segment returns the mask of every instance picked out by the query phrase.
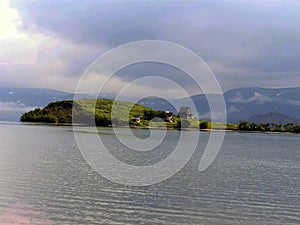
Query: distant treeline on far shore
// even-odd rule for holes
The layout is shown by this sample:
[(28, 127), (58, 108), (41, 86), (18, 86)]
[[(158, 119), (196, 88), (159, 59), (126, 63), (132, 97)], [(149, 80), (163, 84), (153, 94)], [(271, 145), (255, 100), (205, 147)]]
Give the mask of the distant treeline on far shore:
[(254, 131), (273, 132), (291, 132), (300, 133), (300, 125), (298, 124), (289, 123), (285, 124), (266, 123), (252, 123), (254, 122), (249, 123), (248, 121), (240, 121), (235, 129), (246, 131)]

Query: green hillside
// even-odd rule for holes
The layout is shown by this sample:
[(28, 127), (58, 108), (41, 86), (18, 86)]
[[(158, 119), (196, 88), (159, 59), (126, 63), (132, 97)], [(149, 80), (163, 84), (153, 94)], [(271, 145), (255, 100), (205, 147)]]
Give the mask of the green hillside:
[[(22, 115), (20, 120), (23, 122), (34, 122), (57, 123), (72, 123), (72, 112), (73, 114), (75, 123), (88, 124), (92, 124), (96, 122), (96, 126), (108, 126), (112, 124), (119, 125), (127, 125), (135, 115), (140, 115), (142, 119), (146, 119), (149, 120), (155, 117), (159, 117), (163, 118), (165, 113), (164, 111), (153, 110), (150, 108), (140, 105), (128, 102), (119, 101), (115, 101), (108, 99), (81, 99), (79, 100), (75, 100), (59, 101), (48, 104), (45, 108), (42, 109), (38, 108)], [(142, 124), (143, 120), (140, 124)]]

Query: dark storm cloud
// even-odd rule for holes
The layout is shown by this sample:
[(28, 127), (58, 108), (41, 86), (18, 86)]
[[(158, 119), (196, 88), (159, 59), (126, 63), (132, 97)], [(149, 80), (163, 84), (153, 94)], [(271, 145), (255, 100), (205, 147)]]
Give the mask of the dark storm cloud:
[(144, 1), (101, 1), (97, 0), (85, 1), (55, 0), (44, 0), (42, 1), (15, 1), (11, 4), (21, 11), (21, 15), (25, 22), (23, 28), (24, 30), (31, 23), (35, 24), (44, 29), (50, 30), (62, 35), (71, 40), (81, 43), (95, 43), (104, 42), (108, 44), (115, 45), (137, 40), (150, 39), (154, 39), (158, 36), (160, 36), (159, 31), (170, 22), (176, 22), (177, 19), (184, 16), (192, 11), (195, 6), (200, 6), (199, 2), (192, 2), (186, 3), (182, 2)]
[[(260, 86), (279, 85), (280, 80), (288, 80), (291, 85), (300, 85), (299, 80), (294, 78), (300, 75), (299, 61), (300, 49), (300, 3), (292, 0), (284, 1), (277, 0), (266, 3), (259, 1), (240, 1), (236, 0), (214, 1), (100, 1), (93, 0), (85, 1), (50, 0), (36, 1), (26, 1), (14, 0), (12, 4), (20, 13), (23, 23), (22, 29), (32, 32), (39, 32), (50, 31), (62, 38), (77, 44), (94, 46), (103, 45), (109, 48), (128, 42), (147, 39), (165, 40), (175, 42), (189, 48), (203, 58), (211, 67), (225, 89), (250, 85)], [(87, 64), (89, 60), (82, 60), (78, 58), (78, 62), (70, 70), (69, 74)], [(138, 70), (123, 71), (125, 75), (131, 73), (125, 80), (141, 76)], [(144, 67), (144, 73), (149, 74), (153, 73), (154, 67)], [(180, 78), (180, 73), (169, 69), (169, 73)]]
[[(178, 68), (165, 64), (161, 63), (151, 62), (145, 62), (141, 63), (137, 63), (126, 67), (120, 70), (115, 74), (119, 77), (124, 81), (131, 82), (138, 77), (146, 77), (153, 76), (162, 77), (170, 80), (176, 83), (181, 86), (185, 87), (187, 91), (192, 89), (195, 93), (195, 89), (199, 92), (201, 91), (194, 81), (191, 76), (187, 74)], [(164, 89), (164, 83), (152, 83), (151, 85)]]

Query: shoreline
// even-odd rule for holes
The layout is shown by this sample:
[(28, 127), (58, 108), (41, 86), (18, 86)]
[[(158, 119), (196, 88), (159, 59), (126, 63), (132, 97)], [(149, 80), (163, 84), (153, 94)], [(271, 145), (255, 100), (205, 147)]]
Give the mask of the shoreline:
[[(228, 132), (249, 133), (253, 133), (272, 134), (294, 134), (298, 135), (300, 134), (296, 132), (278, 131), (250, 131), (235, 129), (209, 129), (189, 128), (181, 128), (163, 127), (159, 127), (139, 126), (95, 126), (98, 128), (114, 128), (112, 127), (119, 128), (142, 129), (164, 130), (170, 130), (185, 131), (189, 131), (210, 132)], [(24, 125), (34, 125), (32, 126), (38, 125), (47, 126), (51, 126), (56, 127), (54, 126), (73, 127), (94, 127), (85, 124), (81, 124), (63, 123), (53, 123), (33, 122), (28, 122), (16, 121), (18, 122), (10, 121), (0, 121), (0, 124)]]

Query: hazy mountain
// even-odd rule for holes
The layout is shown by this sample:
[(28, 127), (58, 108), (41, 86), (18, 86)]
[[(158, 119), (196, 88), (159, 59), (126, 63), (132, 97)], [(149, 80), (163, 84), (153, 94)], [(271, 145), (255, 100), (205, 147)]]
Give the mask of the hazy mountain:
[[(224, 97), (227, 109), (228, 122), (237, 122), (241, 120), (248, 120), (252, 115), (259, 114), (264, 114), (272, 112), (283, 114), (295, 119), (300, 120), (300, 87), (294, 88), (281, 88), (277, 89), (259, 88), (254, 87), (252, 88), (242, 88), (230, 90), (224, 93)], [(152, 97), (141, 100), (139, 103), (160, 110), (170, 110), (176, 112), (174, 109), (178, 110), (180, 106), (190, 106), (195, 115), (196, 111), (201, 119), (210, 119), (210, 110), (206, 96), (201, 94), (190, 97), (195, 104), (195, 108), (188, 105), (188, 99), (185, 98), (181, 99), (177, 99), (172, 101), (174, 105), (172, 106), (165, 100)], [(217, 95), (209, 95), (209, 97), (213, 99)]]
[(177, 103), (178, 103), (179, 100), (175, 99), (176, 105), (173, 105), (170, 100), (169, 102), (168, 100), (156, 97), (146, 97), (148, 98), (144, 98), (139, 101), (138, 100), (138, 104), (140, 104), (149, 107), (153, 109), (159, 110), (170, 111), (174, 113), (178, 113), (179, 108)]
[[(258, 88), (254, 87), (252, 88), (242, 88), (230, 90), (224, 93), (227, 110), (228, 122), (237, 122), (240, 120), (247, 120), (253, 115), (264, 114), (271, 112), (282, 114), (300, 121), (300, 87), (296, 88), (282, 88), (278, 89)], [(5, 120), (18, 121), (21, 114), (34, 108), (39, 107), (43, 108), (50, 102), (61, 100), (68, 100), (73, 99), (74, 94), (70, 93), (47, 89), (25, 88), (0, 88), (0, 120)], [(202, 94), (190, 97), (196, 106), (193, 107), (190, 100), (186, 98), (171, 100), (168, 101), (160, 98), (152, 97), (142, 99), (137, 103), (159, 110), (168, 110), (176, 113), (180, 106), (190, 106), (194, 115), (204, 119), (210, 119), (210, 110), (206, 96)], [(78, 95), (79, 98), (92, 97), (87, 95)], [(214, 99), (218, 95), (209, 95), (210, 98)]]
[(271, 112), (282, 114), (286, 115), (292, 118), (300, 119), (300, 88), (285, 88), (277, 89), (255, 88), (245, 88), (239, 89), (231, 90), (225, 93), (225, 97), (227, 106), (229, 112), (228, 116), (230, 121), (237, 121), (243, 119), (247, 119), (251, 116), (257, 114), (265, 114)]
[[(0, 120), (13, 121), (18, 121), (21, 114), (34, 108), (39, 107), (45, 107), (49, 103), (54, 101), (65, 100), (69, 100), (74, 98), (74, 94), (66, 92), (58, 91), (49, 89), (31, 88), (16, 88), (0, 87)], [(79, 95), (78, 98), (90, 97), (91, 96), (85, 95)]]
[(300, 123), (300, 120), (295, 119), (283, 114), (278, 113), (274, 113), (273, 112), (269, 113), (260, 115), (254, 115), (250, 117), (248, 121), (250, 122), (259, 123), (266, 123), (283, 124), (292, 123), (296, 124)]

